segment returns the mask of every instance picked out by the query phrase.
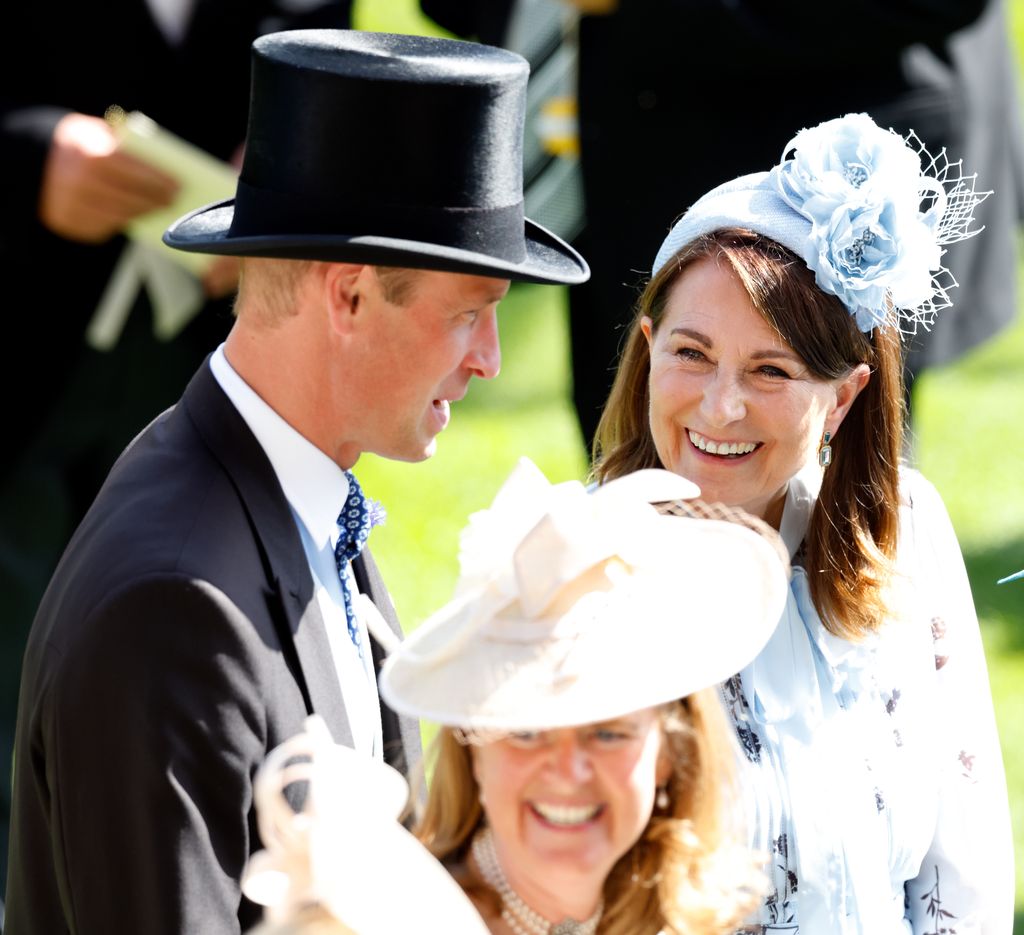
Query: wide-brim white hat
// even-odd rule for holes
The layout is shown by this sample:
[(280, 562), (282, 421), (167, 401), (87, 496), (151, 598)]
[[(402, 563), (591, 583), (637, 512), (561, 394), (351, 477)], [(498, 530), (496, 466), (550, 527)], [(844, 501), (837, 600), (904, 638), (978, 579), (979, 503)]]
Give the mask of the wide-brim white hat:
[(693, 497), (698, 488), (678, 476), (662, 470), (639, 471), (589, 492), (578, 482), (551, 486), (531, 463), (523, 461), (502, 488), (491, 509), (473, 517), (462, 539), (462, 574), (455, 599), (432, 616), (388, 658), (380, 678), (381, 697), (396, 710), (451, 726), (478, 732), (555, 728), (597, 722), (677, 699), (730, 677), (752, 660), (767, 641), (781, 615), (787, 590), (787, 574), (774, 545), (761, 534), (730, 522), (661, 515), (651, 503)]
[[(261, 838), (266, 849), (253, 855), (243, 875), (242, 890), (249, 899), (266, 907), (267, 920), (278, 923), (291, 922), (311, 906), (320, 906), (354, 935), (387, 935), (424, 930), (423, 919), (444, 919), (444, 931), (456, 935), (488, 935), (487, 927), (463, 891), (446, 870), (398, 821), (409, 797), (406, 780), (388, 765), (333, 742), (326, 724), (316, 715), (306, 720), (305, 731), (273, 750), (255, 778), (254, 795)], [(299, 782), (306, 785), (305, 801), (300, 811), (294, 809), (285, 791)]]

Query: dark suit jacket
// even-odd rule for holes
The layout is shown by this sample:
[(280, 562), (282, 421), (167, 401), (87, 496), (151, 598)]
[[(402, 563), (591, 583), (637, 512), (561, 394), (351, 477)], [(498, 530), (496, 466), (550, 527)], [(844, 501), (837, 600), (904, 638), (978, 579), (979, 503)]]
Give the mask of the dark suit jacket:
[[(298, 731), (312, 711), (324, 716), (337, 742), (351, 737), (323, 622), (314, 597), (311, 575), (291, 511), (264, 452), (204, 364), (179, 403), (145, 430), (119, 460), (62, 559), (35, 620), (25, 660), (19, 709), (7, 919), (7, 935), (239, 932), (257, 921), (258, 909), (240, 897), (238, 881), (248, 856), (258, 847), (250, 781), (269, 750)], [(388, 761), (400, 767), (420, 750), (417, 725), (383, 710)], [(356, 565), (356, 578), (397, 632), (394, 611), (371, 558)]]
[(0, 214), (0, 273), (31, 296), (5, 319), (6, 346), (45, 354), (46, 367), (0, 367), (0, 398), (20, 400), (5, 417), (5, 453), (0, 462), (0, 899), (6, 872), (9, 772), (21, 658), (34, 613), (61, 554), (118, 456), (142, 426), (173, 403), (208, 352), (223, 340), (231, 324), (230, 299), (208, 302), (183, 332), (167, 343), (154, 338), (151, 305), (145, 289), (136, 296), (130, 319), (115, 350), (100, 353), (85, 344), (84, 333), (124, 246), (120, 235), (102, 244), (78, 244), (47, 231), (37, 217), (42, 175), (55, 125), (71, 110), (99, 116), (112, 104), (145, 112), (157, 122), (223, 160), (229, 160), (245, 136), (251, 41), (271, 29), (348, 25), (350, 0), (292, 3), (287, 0), (194, 0), (188, 31), (179, 44), (170, 44), (159, 30), (146, 0), (109, 0), (100, 7), (71, 0), (19, 1), (4, 7), (4, 37), (32, 49), (32, 55), (0, 57), (0, 178), (6, 179)]

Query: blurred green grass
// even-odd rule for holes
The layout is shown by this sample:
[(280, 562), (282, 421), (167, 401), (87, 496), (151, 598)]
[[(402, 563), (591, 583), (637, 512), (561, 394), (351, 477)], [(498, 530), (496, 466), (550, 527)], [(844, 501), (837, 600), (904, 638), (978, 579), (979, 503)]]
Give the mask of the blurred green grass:
[[(485, 507), (519, 456), (530, 456), (553, 481), (584, 477), (587, 461), (569, 400), (568, 340), (564, 290), (549, 287), (515, 286), (500, 309), (504, 356), (503, 372), (495, 383), (473, 385), (466, 399), (454, 407), (452, 423), (439, 440), (437, 456), (423, 464), (408, 466), (365, 456), (357, 467), (365, 489), (385, 502), (392, 516), (387, 526), (374, 532), (374, 550), (407, 631), (450, 597), (457, 570), (458, 534), (470, 512)], [(1019, 316), (1012, 329), (948, 367), (931, 370), (920, 379), (915, 399), (915, 456), (919, 467), (935, 484), (945, 500), (962, 545), (982, 626), (1010, 791), (1017, 859), (1018, 913), (1014, 932), (1024, 935), (1024, 690), (1024, 583), (996, 586), (995, 580), (1024, 567), (1024, 318)], [(415, 0), (356, 0), (356, 22), (359, 28), (401, 32), (443, 34), (419, 13)], [(1019, 52), (1024, 49), (1024, 1), (1009, 4), (1011, 30)]]

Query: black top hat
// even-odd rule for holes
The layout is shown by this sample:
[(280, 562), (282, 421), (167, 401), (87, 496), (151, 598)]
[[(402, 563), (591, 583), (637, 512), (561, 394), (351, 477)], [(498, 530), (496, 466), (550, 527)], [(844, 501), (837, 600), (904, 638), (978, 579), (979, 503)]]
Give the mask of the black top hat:
[(519, 55), (487, 46), (452, 40), (340, 30), (309, 30), (270, 34), (254, 42), (250, 112), (244, 162), (234, 199), (204, 207), (176, 221), (163, 236), (167, 245), (190, 252), (354, 262), (469, 273), (536, 282), (580, 283), (590, 276), (585, 260), (558, 237), (523, 217), (522, 138), (528, 64)]

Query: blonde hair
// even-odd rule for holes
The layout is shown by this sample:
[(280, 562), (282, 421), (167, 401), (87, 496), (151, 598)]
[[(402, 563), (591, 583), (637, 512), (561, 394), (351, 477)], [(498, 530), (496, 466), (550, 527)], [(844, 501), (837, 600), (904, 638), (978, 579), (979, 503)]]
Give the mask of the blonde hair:
[[(602, 935), (656, 935), (662, 931), (676, 935), (714, 935), (733, 931), (756, 902), (763, 882), (751, 854), (735, 842), (737, 829), (728, 823), (736, 801), (734, 750), (723, 710), (713, 689), (707, 689), (662, 707), (663, 736), (673, 768), (666, 790), (669, 800), (667, 809), (656, 808), (639, 839), (612, 869), (604, 885), (605, 909), (598, 931)], [(460, 742), (451, 728), (441, 728), (432, 746), (433, 774), (427, 801), (413, 832), (434, 856), (451, 866), (465, 866), (471, 840), (484, 819), (469, 748)], [(456, 878), (471, 896), (484, 900), (500, 912), (500, 897), (479, 881), (457, 872)]]
[(640, 325), (642, 317), (649, 317), (656, 332), (672, 290), (684, 270), (704, 257), (726, 262), (742, 284), (755, 308), (819, 379), (836, 379), (861, 363), (869, 364), (872, 376), (851, 407), (831, 445), (834, 452), (808, 526), (804, 564), (813, 602), (830, 633), (855, 640), (877, 629), (887, 617), (889, 587), (896, 550), (899, 501), (899, 462), (903, 448), (904, 404), (901, 337), (895, 327), (863, 333), (840, 300), (816, 287), (813, 274), (797, 256), (771, 239), (744, 229), (727, 229), (708, 234), (684, 246), (652, 278), (641, 295), (609, 399), (602, 414), (594, 444), (594, 478), (602, 482), (644, 468), (661, 466), (649, 425), (649, 347)]
[[(298, 311), (295, 301), (298, 284), (317, 261), (289, 259), (241, 257), (239, 286), (235, 306), (236, 315), (245, 314), (264, 327), (273, 328)], [(421, 270), (378, 266), (374, 270), (380, 283), (385, 301), (402, 306), (407, 305), (414, 295)]]
[(315, 261), (271, 258), (241, 257), (239, 286), (235, 306), (236, 315), (251, 316), (258, 324), (271, 329), (298, 312), (295, 302), (296, 289), (301, 281)]
[(376, 275), (382, 287), (383, 295), (386, 301), (401, 306), (407, 305), (411, 300), (415, 292), (418, 281), (424, 270), (396, 267), (374, 266)]

